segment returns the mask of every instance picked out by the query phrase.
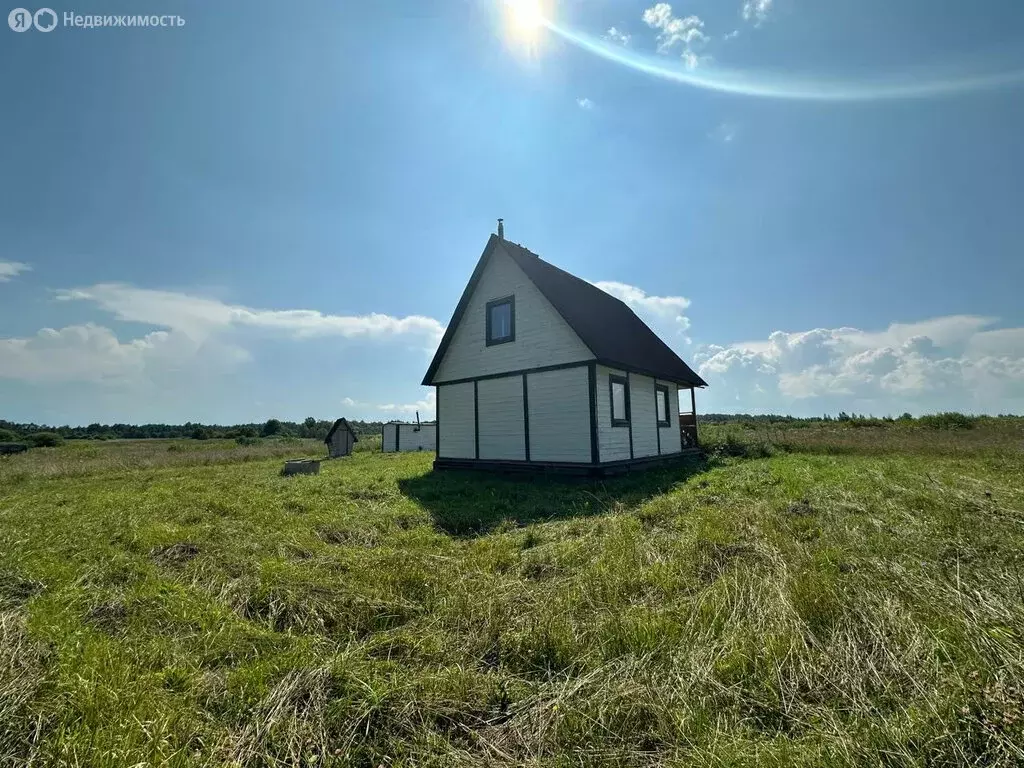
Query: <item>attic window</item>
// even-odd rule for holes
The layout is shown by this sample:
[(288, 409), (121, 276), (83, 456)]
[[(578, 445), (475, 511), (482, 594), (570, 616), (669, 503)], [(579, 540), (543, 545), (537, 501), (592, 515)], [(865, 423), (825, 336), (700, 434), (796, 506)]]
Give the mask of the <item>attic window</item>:
[(655, 389), (656, 395), (656, 417), (658, 426), (670, 426), (669, 417), (668, 401), (669, 393), (668, 387), (663, 385), (656, 385)]
[(613, 427), (629, 426), (630, 412), (630, 405), (626, 378), (613, 375), (609, 375), (609, 389), (611, 413), (611, 422)]
[(515, 341), (515, 306), (514, 295), (488, 302), (486, 306), (486, 345), (488, 346)]

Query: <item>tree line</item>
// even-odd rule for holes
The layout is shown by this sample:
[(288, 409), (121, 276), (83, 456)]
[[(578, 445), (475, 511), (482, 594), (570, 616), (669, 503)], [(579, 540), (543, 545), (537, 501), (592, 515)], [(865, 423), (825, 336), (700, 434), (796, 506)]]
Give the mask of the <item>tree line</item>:
[[(40, 435), (54, 435), (61, 439), (83, 439), (100, 440), (123, 439), (225, 439), (275, 437), (291, 437), (324, 439), (334, 422), (308, 417), (302, 423), (269, 418), (266, 422), (229, 425), (214, 425), (190, 422), (182, 424), (106, 424), (94, 423), (87, 426), (55, 426), (32, 423), (18, 423), (0, 419), (0, 442), (16, 442)], [(357, 435), (379, 434), (384, 422), (349, 420), (350, 424)]]
[[(107, 440), (116, 439), (223, 439), (254, 440), (260, 438), (288, 437), (324, 439), (334, 422), (308, 417), (302, 423), (269, 418), (266, 422), (229, 425), (213, 425), (190, 422), (182, 424), (106, 424), (94, 423), (87, 426), (53, 426), (31, 423), (18, 423), (0, 419), (0, 443), (23, 442), (39, 446), (56, 445), (67, 439)], [(990, 416), (975, 416), (952, 412), (914, 416), (908, 413), (895, 417), (878, 417), (842, 412), (835, 416), (826, 413), (819, 417), (798, 417), (776, 414), (700, 414), (698, 421), (705, 424), (785, 424), (791, 426), (808, 426), (833, 422), (852, 427), (882, 426), (899, 424), (946, 429), (970, 429), (981, 422), (990, 420), (1024, 418), (1010, 415)], [(349, 422), (358, 436), (380, 434), (384, 422), (353, 420)]]

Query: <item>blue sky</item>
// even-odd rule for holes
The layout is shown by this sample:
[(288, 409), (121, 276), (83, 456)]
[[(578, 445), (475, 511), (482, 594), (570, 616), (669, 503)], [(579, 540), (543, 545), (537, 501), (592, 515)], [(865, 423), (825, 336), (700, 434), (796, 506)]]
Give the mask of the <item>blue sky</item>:
[(309, 2), (283, 12), (280, 3), (99, 2), (53, 10), (81, 14), (178, 14), (184, 27), (0, 31), (0, 147), (0, 417), (51, 423), (105, 421), (230, 422), (283, 418), (383, 418), (433, 414), (431, 395), (418, 382), (498, 215), (505, 217), (507, 237), (627, 300), (712, 386), (697, 397), (702, 411), (790, 412), (1024, 412), (1024, 7), (1014, 0), (991, 0), (968, 13), (948, 14), (918, 0), (713, 0), (671, 3), (565, 0), (511, 8), (499, 0)]

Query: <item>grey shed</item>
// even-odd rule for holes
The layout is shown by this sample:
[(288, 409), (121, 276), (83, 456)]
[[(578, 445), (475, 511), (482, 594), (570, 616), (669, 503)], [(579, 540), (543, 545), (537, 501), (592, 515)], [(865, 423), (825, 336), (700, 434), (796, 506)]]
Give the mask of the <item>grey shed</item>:
[(354, 431), (345, 418), (340, 418), (334, 422), (324, 441), (328, 448), (329, 456), (332, 458), (342, 457), (350, 455), (353, 449), (354, 444), (358, 439)]

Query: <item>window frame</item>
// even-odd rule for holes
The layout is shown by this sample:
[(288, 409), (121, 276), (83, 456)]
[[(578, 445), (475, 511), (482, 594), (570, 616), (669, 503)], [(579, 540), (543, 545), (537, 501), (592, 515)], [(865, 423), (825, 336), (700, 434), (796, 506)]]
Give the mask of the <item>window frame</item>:
[[(487, 347), (514, 342), (515, 338), (516, 325), (515, 320), (515, 296), (512, 295), (492, 300), (487, 302), (485, 310), (485, 342)], [(498, 339), (492, 339), (492, 309), (505, 304), (510, 305), (510, 332), (509, 336)]]
[[(655, 404), (656, 422), (659, 427), (667, 427), (671, 426), (671, 419), (670, 410), (668, 406), (670, 389), (667, 385), (655, 384), (655, 390), (656, 400)], [(664, 393), (664, 407), (665, 419), (661, 420), (657, 418), (658, 402), (658, 398)]]
[[(631, 422), (631, 413), (629, 387), (628, 377), (613, 374), (609, 374), (609, 384), (608, 388), (609, 396), (609, 408), (612, 427), (629, 427)], [(616, 419), (614, 408), (614, 384), (619, 384), (623, 385), (624, 395), (625, 419)]]

